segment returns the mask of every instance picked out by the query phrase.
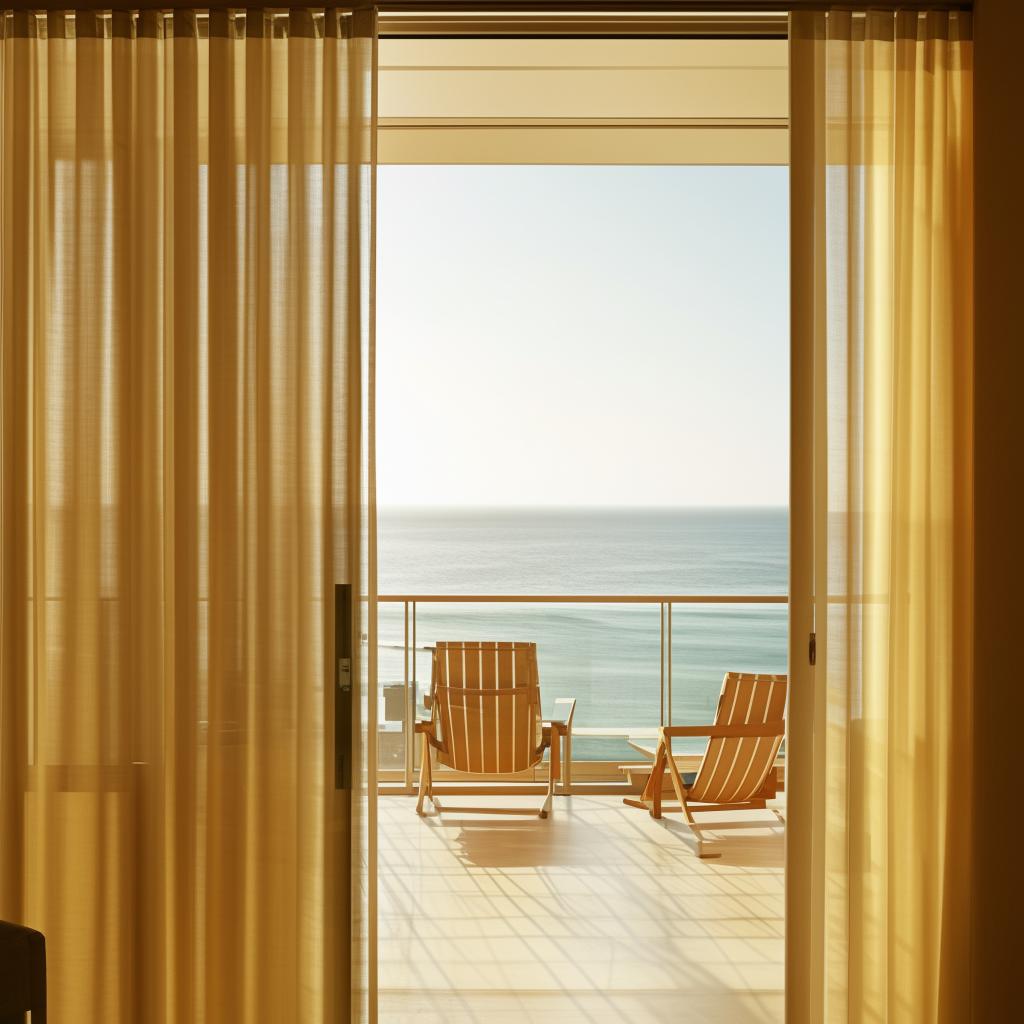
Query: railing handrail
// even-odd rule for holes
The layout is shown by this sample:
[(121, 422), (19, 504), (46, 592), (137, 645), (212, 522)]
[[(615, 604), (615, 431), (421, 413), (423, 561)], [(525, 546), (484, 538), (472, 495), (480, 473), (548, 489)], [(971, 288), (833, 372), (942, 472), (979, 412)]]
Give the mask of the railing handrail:
[(554, 594), (531, 595), (517, 594), (386, 594), (377, 596), (377, 603), (552, 603), (575, 604), (602, 603), (627, 604), (633, 603), (644, 604), (788, 604), (788, 595), (738, 594), (662, 594), (602, 595), (592, 594), (576, 595)]

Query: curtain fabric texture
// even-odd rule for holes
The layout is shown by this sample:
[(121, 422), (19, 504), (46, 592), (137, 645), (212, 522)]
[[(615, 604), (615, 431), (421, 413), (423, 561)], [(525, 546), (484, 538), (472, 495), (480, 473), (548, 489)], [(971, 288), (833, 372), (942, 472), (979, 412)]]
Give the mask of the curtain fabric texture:
[(803, 917), (788, 927), (808, 930), (808, 983), (796, 1018), (818, 1021), (960, 1021), (968, 1019), (968, 860), (972, 609), (970, 596), (972, 291), (971, 46), (968, 14), (795, 13), (790, 21), (794, 198), (801, 230), (793, 236), (795, 329), (809, 332), (814, 366), (814, 617), (818, 648), (814, 698), (812, 852)]
[(0, 15), (0, 350), (2, 373), (2, 588), (0, 592), (0, 915), (41, 929), (47, 938), (52, 1019), (68, 1024), (322, 1021), (333, 998), (348, 999), (347, 947), (335, 937), (350, 853), (333, 778), (334, 583), (359, 584), (367, 562), (366, 433), (372, 42), (369, 29), (339, 11), (179, 11)]

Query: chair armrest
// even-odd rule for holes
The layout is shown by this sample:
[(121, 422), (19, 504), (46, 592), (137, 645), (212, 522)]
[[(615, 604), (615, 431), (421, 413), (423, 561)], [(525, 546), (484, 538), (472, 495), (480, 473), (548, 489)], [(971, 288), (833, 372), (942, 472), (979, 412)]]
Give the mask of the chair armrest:
[[(553, 764), (558, 764), (557, 776), (563, 793), (571, 793), (572, 747), (572, 723), (575, 711), (576, 698), (559, 698), (555, 700), (556, 710), (559, 705), (565, 706), (564, 717), (554, 717), (550, 720), (543, 722), (544, 742), (551, 748)], [(560, 739), (564, 745), (564, 759), (558, 747)]]
[(415, 719), (413, 723), (414, 736), (418, 734), (424, 736), (424, 742), (439, 750), (443, 749), (443, 745), (438, 739), (435, 730), (435, 724), (433, 720), (429, 719), (427, 720)]
[[(559, 698), (555, 700), (556, 712), (549, 721), (545, 723), (555, 729), (559, 729), (562, 731), (571, 731), (572, 723), (575, 711), (576, 702), (576, 698)], [(559, 704), (568, 708), (561, 714), (557, 713)]]
[(768, 738), (784, 736), (785, 732), (784, 724), (755, 723), (738, 725), (676, 726), (661, 727), (660, 732), (661, 739), (677, 737), (735, 738), (739, 737)]

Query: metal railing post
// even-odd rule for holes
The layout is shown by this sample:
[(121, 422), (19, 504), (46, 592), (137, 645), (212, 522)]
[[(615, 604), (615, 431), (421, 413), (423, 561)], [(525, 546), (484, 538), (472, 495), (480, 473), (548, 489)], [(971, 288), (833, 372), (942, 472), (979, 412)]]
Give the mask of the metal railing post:
[(667, 602), (667, 651), (668, 673), (668, 726), (673, 724), (672, 703), (673, 679), (672, 662), (672, 602)]
[(403, 604), (404, 610), (404, 656), (403, 697), (403, 722), (404, 782), (406, 787), (412, 787), (414, 757), (413, 745), (415, 738), (412, 709), (413, 704), (410, 698), (410, 642), (410, 629), (409, 602), (405, 600)]
[(418, 693), (417, 680), (417, 610), (416, 601), (411, 601), (411, 692), (408, 704), (408, 711), (410, 718), (410, 733), (409, 752), (407, 764), (407, 785), (411, 787), (415, 785), (416, 761), (416, 742), (415, 725)]
[(660, 621), (660, 701), (659, 724), (663, 728), (665, 725), (665, 699), (666, 695), (665, 684), (665, 630), (666, 606), (664, 602), (659, 603)]

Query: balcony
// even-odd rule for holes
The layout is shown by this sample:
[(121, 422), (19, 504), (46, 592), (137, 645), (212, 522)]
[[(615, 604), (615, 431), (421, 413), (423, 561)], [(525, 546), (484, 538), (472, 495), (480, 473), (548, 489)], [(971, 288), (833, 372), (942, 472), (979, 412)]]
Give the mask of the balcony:
[[(519, 1021), (676, 1021), (683, 1009), (693, 1021), (768, 1022), (783, 1019), (784, 920), (782, 795), (767, 810), (703, 815), (713, 827), (704, 836), (721, 847), (717, 860), (695, 857), (691, 835), (677, 813), (658, 820), (621, 801), (645, 783), (660, 724), (705, 724), (713, 720), (718, 689), (725, 670), (785, 671), (787, 631), (785, 595), (410, 595), (380, 598), (379, 779), (379, 940), (382, 1019), (420, 1024)], [(419, 818), (414, 809), (419, 750), (408, 738), (430, 684), (430, 648), (435, 640), (536, 639), (545, 715), (560, 696), (578, 698), (569, 774), (548, 820), (495, 818), (458, 812), (456, 796), (440, 817)], [(508, 791), (522, 776), (495, 781), (489, 803), (526, 807), (538, 801)], [(683, 768), (696, 766), (704, 740), (681, 741)], [(546, 782), (547, 762), (527, 781)]]

